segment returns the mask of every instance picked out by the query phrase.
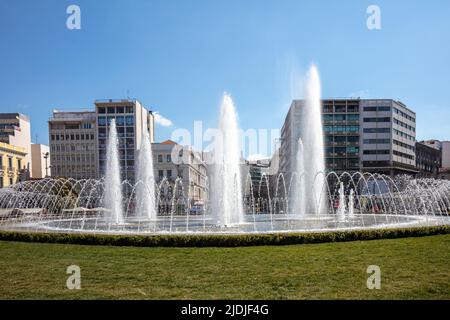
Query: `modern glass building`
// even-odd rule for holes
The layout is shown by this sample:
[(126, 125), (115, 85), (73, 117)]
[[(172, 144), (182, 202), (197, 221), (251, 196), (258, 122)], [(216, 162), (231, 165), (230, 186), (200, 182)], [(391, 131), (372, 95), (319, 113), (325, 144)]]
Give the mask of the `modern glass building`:
[[(392, 99), (323, 99), (322, 104), (322, 118), (324, 134), (324, 152), (327, 170), (340, 173), (360, 171), (381, 173), (393, 176), (400, 173), (416, 174), (415, 149), (415, 113), (400, 102)], [(303, 100), (293, 100), (281, 132), (280, 163), (280, 171), (288, 175), (294, 171), (297, 142), (300, 135)]]

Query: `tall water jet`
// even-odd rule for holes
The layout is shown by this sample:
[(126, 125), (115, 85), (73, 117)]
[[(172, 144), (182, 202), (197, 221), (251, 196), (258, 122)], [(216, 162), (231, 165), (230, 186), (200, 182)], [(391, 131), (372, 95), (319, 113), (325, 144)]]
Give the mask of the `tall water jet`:
[(304, 101), (305, 99), (301, 128), (301, 136), (304, 147), (304, 154), (309, 156), (304, 157), (305, 183), (308, 187), (305, 194), (307, 203), (306, 207), (309, 213), (321, 214), (325, 212), (326, 203), (323, 194), (322, 195), (325, 183), (324, 171), (325, 173), (324, 149), (321, 102), (321, 85), (318, 71), (315, 65), (311, 65), (304, 86)]
[(346, 208), (345, 197), (344, 185), (343, 182), (340, 182), (340, 185), (338, 193), (339, 197), (339, 204), (337, 212), (338, 218), (339, 220), (343, 220), (345, 217)]
[(348, 213), (350, 217), (354, 216), (354, 189), (350, 189), (349, 199), (348, 208)]
[(105, 217), (109, 222), (119, 224), (123, 223), (122, 190), (120, 169), (118, 149), (118, 140), (115, 120), (113, 119), (110, 124), (109, 129), (109, 133), (107, 149), (107, 157), (105, 177), (105, 187), (104, 202), (108, 213)]
[(227, 226), (244, 222), (244, 218), (242, 188), (241, 174), (240, 169), (241, 151), (240, 134), (238, 124), (238, 117), (231, 97), (225, 93), (222, 100), (221, 106), (219, 123), (220, 139), (215, 143), (214, 156), (215, 163), (213, 173), (213, 181), (214, 189), (212, 193), (212, 209), (217, 218), (218, 225)]
[(155, 203), (155, 182), (154, 175), (153, 158), (149, 133), (145, 128), (143, 131), (141, 146), (139, 153), (137, 173), (137, 179), (141, 181), (138, 186), (136, 194), (137, 210), (137, 216), (153, 220), (157, 219), (157, 215)]
[(305, 215), (306, 207), (306, 200), (305, 191), (306, 193), (305, 184), (305, 171), (304, 164), (305, 160), (304, 149), (303, 143), (301, 138), (299, 138), (297, 146), (296, 165), (296, 171), (297, 175), (295, 176), (296, 180), (295, 181), (293, 193), (294, 197), (293, 196), (292, 212), (295, 216), (299, 217), (303, 217)]

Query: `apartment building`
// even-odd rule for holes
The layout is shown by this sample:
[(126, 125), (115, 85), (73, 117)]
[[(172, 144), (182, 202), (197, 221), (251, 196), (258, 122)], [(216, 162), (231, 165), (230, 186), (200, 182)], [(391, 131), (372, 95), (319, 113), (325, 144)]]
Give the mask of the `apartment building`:
[[(322, 104), (322, 117), (324, 136), (326, 170), (340, 173), (360, 171), (381, 173), (393, 176), (400, 173), (417, 174), (415, 159), (415, 113), (409, 109), (401, 102), (390, 99), (323, 99)], [(297, 142), (300, 136), (302, 111), (304, 100), (294, 100), (288, 113), (281, 132), (280, 163), (280, 171), (288, 175), (295, 170), (295, 158), (297, 151)]]
[(0, 188), (6, 187), (14, 184), (18, 182), (23, 181), (26, 177), (25, 161), (27, 154), (25, 148), (11, 145), (0, 141)]
[(31, 176), (31, 127), (29, 118), (25, 115), (20, 113), (0, 113), (0, 142), (1, 142), (22, 148), (25, 150), (26, 155), (24, 156), (22, 165), (25, 170), (23, 174), (23, 178), (26, 179)]
[[(153, 143), (152, 146), (155, 182), (160, 183), (165, 177), (168, 181), (173, 192), (176, 178), (182, 179), (182, 184), (184, 196), (189, 198), (191, 201), (190, 205), (204, 204), (208, 200), (207, 177), (207, 167), (202, 158), (202, 154), (194, 151), (188, 147), (180, 145), (170, 140), (159, 143)], [(180, 190), (178, 185), (178, 192)]]

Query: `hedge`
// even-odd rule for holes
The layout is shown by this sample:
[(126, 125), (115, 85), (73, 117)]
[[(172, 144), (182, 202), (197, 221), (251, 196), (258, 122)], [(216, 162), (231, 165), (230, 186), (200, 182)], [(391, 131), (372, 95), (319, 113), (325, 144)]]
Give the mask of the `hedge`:
[(12, 231), (0, 231), (0, 241), (14, 241), (48, 243), (94, 245), (126, 246), (147, 247), (228, 247), (251, 246), (276, 245), (311, 244), (316, 243), (388, 239), (407, 237), (417, 237), (444, 234), (450, 234), (450, 226), (445, 225), (443, 226), (385, 229), (356, 230), (342, 231), (298, 233), (245, 234), (239, 235), (115, 235), (84, 233), (47, 233)]

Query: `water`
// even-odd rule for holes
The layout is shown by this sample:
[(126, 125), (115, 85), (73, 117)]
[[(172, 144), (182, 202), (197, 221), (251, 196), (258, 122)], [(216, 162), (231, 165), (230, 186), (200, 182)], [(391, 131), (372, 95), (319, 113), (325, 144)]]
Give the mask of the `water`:
[(105, 212), (107, 220), (112, 223), (119, 224), (123, 223), (123, 205), (122, 188), (119, 158), (118, 147), (119, 140), (118, 142), (115, 118), (110, 122), (107, 150), (107, 157), (105, 177), (105, 188), (104, 201), (107, 211)]
[(324, 177), (321, 173), (325, 172), (324, 151), (323, 133), (321, 113), (321, 87), (319, 73), (316, 66), (312, 65), (308, 72), (304, 87), (304, 95), (305, 101), (301, 126), (301, 137), (304, 147), (302, 152), (306, 155), (304, 158), (305, 183), (308, 187), (305, 192), (306, 209), (308, 213), (321, 214), (326, 211), (326, 204), (323, 197)]
[(138, 159), (137, 179), (138, 181), (137, 185), (136, 198), (137, 205), (136, 206), (136, 214), (137, 216), (151, 220), (156, 220), (157, 216), (155, 198), (155, 184), (153, 164), (153, 158), (149, 134), (147, 130), (143, 130), (141, 146)]
[(304, 169), (305, 160), (303, 143), (301, 138), (299, 138), (297, 147), (296, 166), (296, 170), (297, 174), (295, 177), (294, 192), (295, 196), (293, 197), (292, 214), (298, 218), (304, 217), (306, 213), (306, 199), (305, 176), (305, 167)]
[(216, 212), (217, 221), (218, 225), (227, 226), (244, 222), (244, 216), (242, 196), (242, 184), (240, 167), (241, 159), (241, 144), (237, 113), (231, 97), (225, 93), (223, 97), (220, 109), (219, 129), (221, 134), (221, 138), (215, 146), (214, 153), (215, 164), (212, 179), (213, 183), (212, 202), (211, 208)]
[[(210, 200), (204, 204), (208, 210), (201, 213), (191, 213), (189, 204), (193, 202), (185, 193), (181, 179), (177, 178), (172, 186), (165, 178), (158, 185), (154, 178), (150, 139), (145, 131), (138, 159), (136, 184), (121, 180), (116, 125), (113, 119), (110, 125), (105, 178), (84, 180), (47, 178), (40, 180), (22, 182), (0, 190), (0, 229), (17, 230), (105, 233), (156, 234), (181, 233), (236, 233), (297, 232), (444, 225), (450, 225), (450, 181), (423, 178), (417, 179), (407, 176), (398, 176), (393, 179), (385, 175), (358, 172), (338, 174), (324, 171), (324, 163), (320, 100), (320, 82), (317, 70), (314, 66), (310, 69), (305, 86), (305, 102), (301, 135), (298, 141), (296, 172), (291, 173), (294, 179), (292, 188), (288, 186), (282, 173), (270, 178), (264, 176), (254, 185), (251, 179), (247, 179), (248, 186), (243, 190), (240, 170), (241, 150), (237, 112), (230, 95), (224, 94), (220, 110), (219, 129), (223, 133), (214, 150), (215, 167), (209, 179)], [(132, 192), (123, 194), (122, 185)], [(256, 194), (253, 190), (265, 190)]]

